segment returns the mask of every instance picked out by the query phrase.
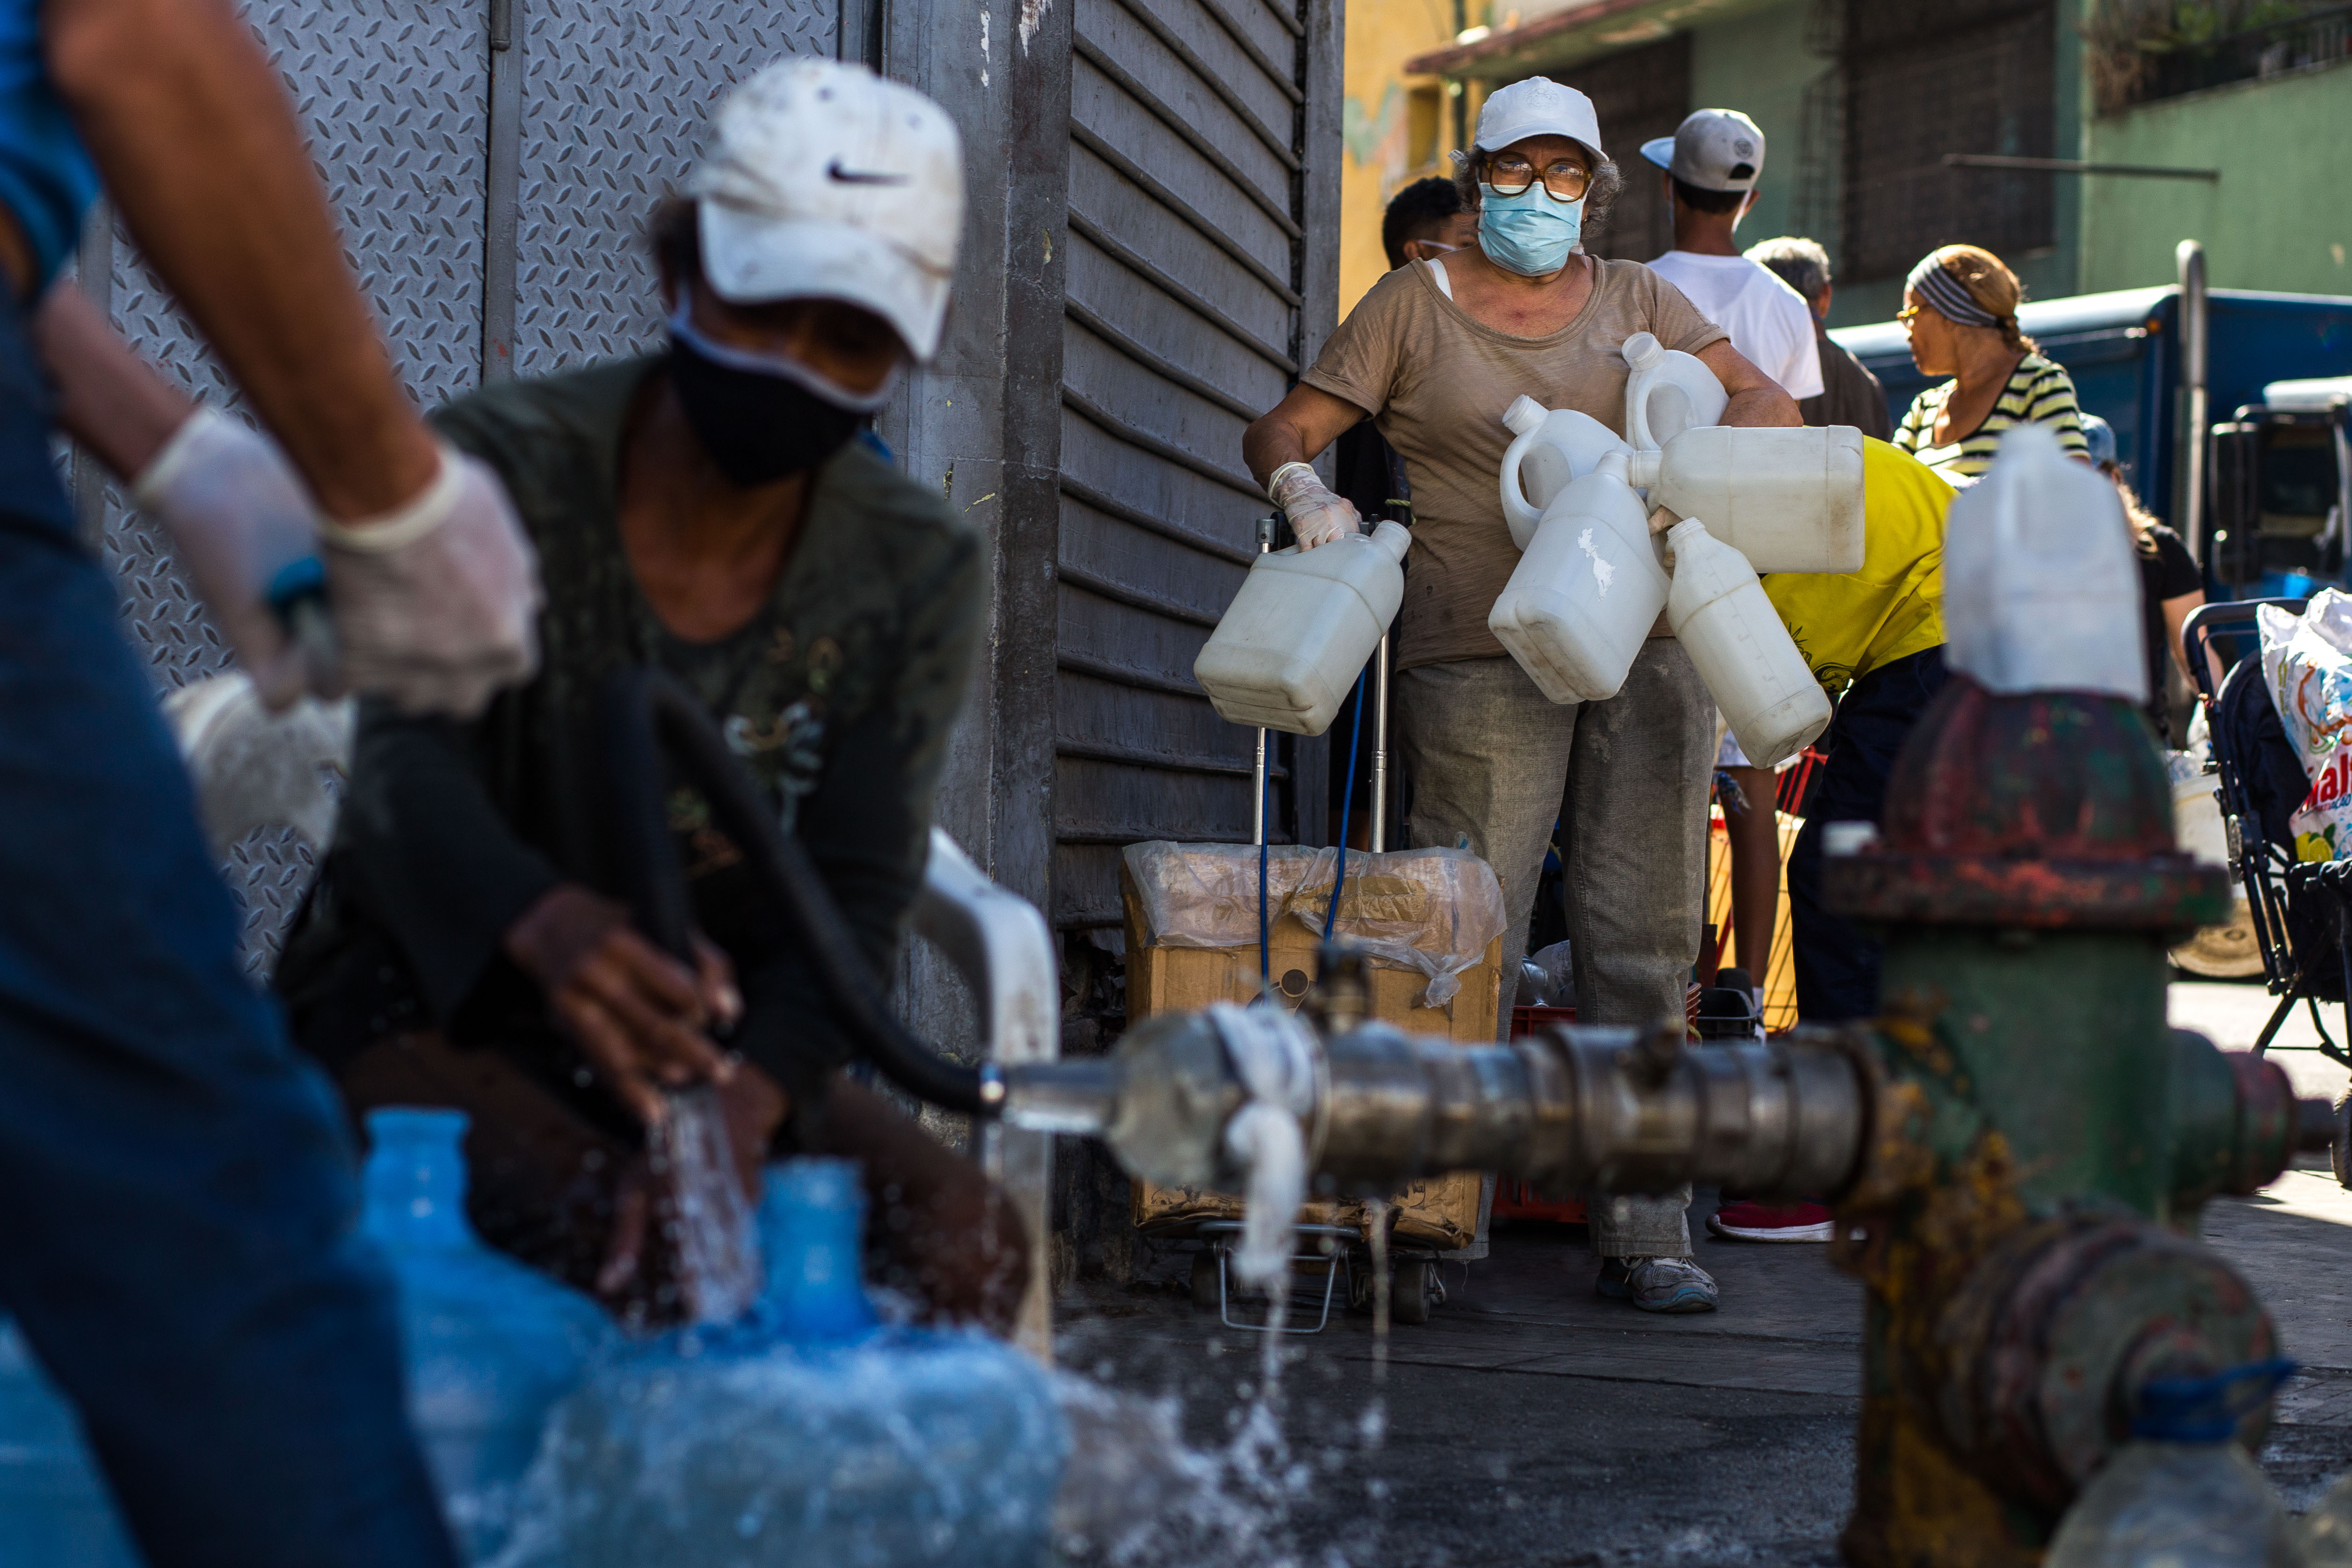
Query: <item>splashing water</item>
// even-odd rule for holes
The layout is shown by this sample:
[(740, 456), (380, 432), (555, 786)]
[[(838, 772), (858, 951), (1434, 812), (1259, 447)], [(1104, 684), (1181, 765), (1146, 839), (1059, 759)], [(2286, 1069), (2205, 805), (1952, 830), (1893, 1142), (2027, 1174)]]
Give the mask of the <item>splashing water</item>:
[(490, 1568), (642, 1568), (650, 1562), (739, 1568), (824, 1563), (825, 1568), (1031, 1568), (1045, 1556), (1055, 1483), (1068, 1443), (1045, 1374), (1034, 1363), (979, 1334), (881, 1329), (845, 1344), (777, 1342), (755, 1320), (740, 1328), (690, 1331), (615, 1351), (554, 1416), (527, 1482), (514, 1537)]
[(689, 1321), (700, 1324), (725, 1323), (743, 1315), (759, 1297), (763, 1280), (759, 1240), (751, 1211), (740, 1184), (729, 1133), (716, 1089), (700, 1086), (667, 1094), (665, 1117), (650, 1130), (649, 1156), (655, 1176), (668, 1191), (673, 1207), (665, 1227), (675, 1251), (678, 1283)]
[(1388, 1205), (1384, 1198), (1374, 1197), (1365, 1202), (1365, 1226), (1373, 1279), (1374, 1305), (1374, 1381), (1377, 1386), (1386, 1384), (1392, 1286), (1389, 1258)]

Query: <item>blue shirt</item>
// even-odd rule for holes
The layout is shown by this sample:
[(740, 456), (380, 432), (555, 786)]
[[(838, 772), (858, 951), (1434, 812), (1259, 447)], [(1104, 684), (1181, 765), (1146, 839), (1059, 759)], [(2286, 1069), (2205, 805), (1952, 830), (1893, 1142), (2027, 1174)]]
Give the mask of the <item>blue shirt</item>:
[(53, 279), (77, 244), (82, 218), (100, 189), (97, 172), (48, 75), (41, 32), (38, 0), (0, 0), (0, 203), (13, 215), (34, 255), (37, 292)]

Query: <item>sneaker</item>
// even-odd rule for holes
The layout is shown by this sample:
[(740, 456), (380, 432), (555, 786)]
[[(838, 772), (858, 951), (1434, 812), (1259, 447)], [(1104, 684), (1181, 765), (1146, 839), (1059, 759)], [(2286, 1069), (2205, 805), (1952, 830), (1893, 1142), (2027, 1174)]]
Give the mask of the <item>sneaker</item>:
[(1750, 1201), (1730, 1204), (1709, 1215), (1706, 1225), (1711, 1233), (1725, 1239), (1772, 1243), (1825, 1243), (1834, 1239), (1836, 1228), (1830, 1210), (1821, 1203), (1804, 1202), (1784, 1205), (1770, 1205)]
[(1710, 1311), (1717, 1310), (1718, 1290), (1716, 1281), (1689, 1258), (1604, 1258), (1595, 1287), (1598, 1295), (1629, 1300), (1641, 1310), (1666, 1313)]

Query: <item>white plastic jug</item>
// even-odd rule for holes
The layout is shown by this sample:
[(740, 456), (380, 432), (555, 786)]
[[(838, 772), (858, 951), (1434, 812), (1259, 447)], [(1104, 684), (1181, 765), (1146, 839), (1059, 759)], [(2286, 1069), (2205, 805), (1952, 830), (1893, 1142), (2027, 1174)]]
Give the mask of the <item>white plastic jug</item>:
[(1629, 464), (1632, 482), (1678, 517), (1703, 519), (1711, 536), (1740, 552), (1756, 571), (1849, 574), (1863, 567), (1865, 551), (1863, 437), (1855, 427), (1742, 428), (1709, 426), (1686, 430), (1667, 441), (1661, 451), (1637, 453)]
[(1577, 410), (1549, 410), (1523, 394), (1506, 410), (1502, 420), (1517, 437), (1504, 454), (1500, 470), (1500, 502), (1516, 547), (1526, 550), (1544, 510), (1570, 481), (1592, 471), (1601, 457), (1609, 452), (1632, 453), (1625, 441), (1598, 420)]
[(1631, 372), (1626, 387), (1626, 438), (1637, 451), (1657, 450), (1688, 428), (1718, 424), (1730, 398), (1713, 371), (1693, 354), (1664, 348), (1654, 334), (1644, 331), (1627, 338), (1620, 351)]
[(1807, 666), (1744, 556), (1717, 539), (1698, 519), (1686, 519), (1669, 530), (1665, 538), (1674, 556), (1674, 571), (1665, 609), (1669, 619), (1746, 755), (1757, 766), (1769, 767), (1794, 754), (1825, 729), (1832, 714), (1829, 699)]
[(1293, 548), (1259, 556), (1194, 663), (1193, 673), (1221, 716), (1235, 723), (1318, 736), (1326, 731), (1398, 611), (1402, 596), (1402, 563), (1412, 537), (1402, 524), (1384, 520), (1370, 535), (1348, 535), (1307, 552)]
[(1489, 628), (1549, 700), (1559, 703), (1604, 700), (1618, 692), (1667, 598), (1668, 582), (1648, 530), (1646, 509), (1625, 479), (1626, 457), (1612, 453), (1601, 458), (1594, 471), (1572, 481), (1548, 507), (1517, 566), (1489, 615)]
[(1975, 486), (1953, 499), (1946, 524), (1944, 613), (1950, 664), (1994, 693), (2058, 690), (2106, 693), (2144, 704), (2147, 697), (2142, 636), (2139, 572), (2117, 491), (2099, 471), (2064, 457), (2053, 434), (2042, 426), (2023, 424), (2003, 434), (1994, 462)]

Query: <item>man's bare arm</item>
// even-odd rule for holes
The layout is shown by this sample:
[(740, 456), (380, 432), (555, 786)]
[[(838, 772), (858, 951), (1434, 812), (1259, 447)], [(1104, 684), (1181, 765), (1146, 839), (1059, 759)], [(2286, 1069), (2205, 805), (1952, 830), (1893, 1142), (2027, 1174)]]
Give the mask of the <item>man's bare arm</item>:
[(341, 241), (283, 87), (243, 21), (225, 0), (47, 0), (42, 11), (50, 70), (133, 237), (238, 381), (330, 517), (352, 521), (394, 510), (425, 489), (438, 469), (434, 444), (394, 376), (386, 350), (342, 254)]
[(1780, 386), (1737, 352), (1725, 338), (1698, 352), (1696, 357), (1713, 370), (1731, 397), (1720, 423), (1727, 426), (1800, 426), (1803, 421), (1795, 403)]
[(57, 423), (122, 479), (133, 479), (144, 470), (196, 408), (194, 403), (136, 354), (74, 283), (61, 282), (53, 286), (31, 317), (31, 337), (58, 391)]

